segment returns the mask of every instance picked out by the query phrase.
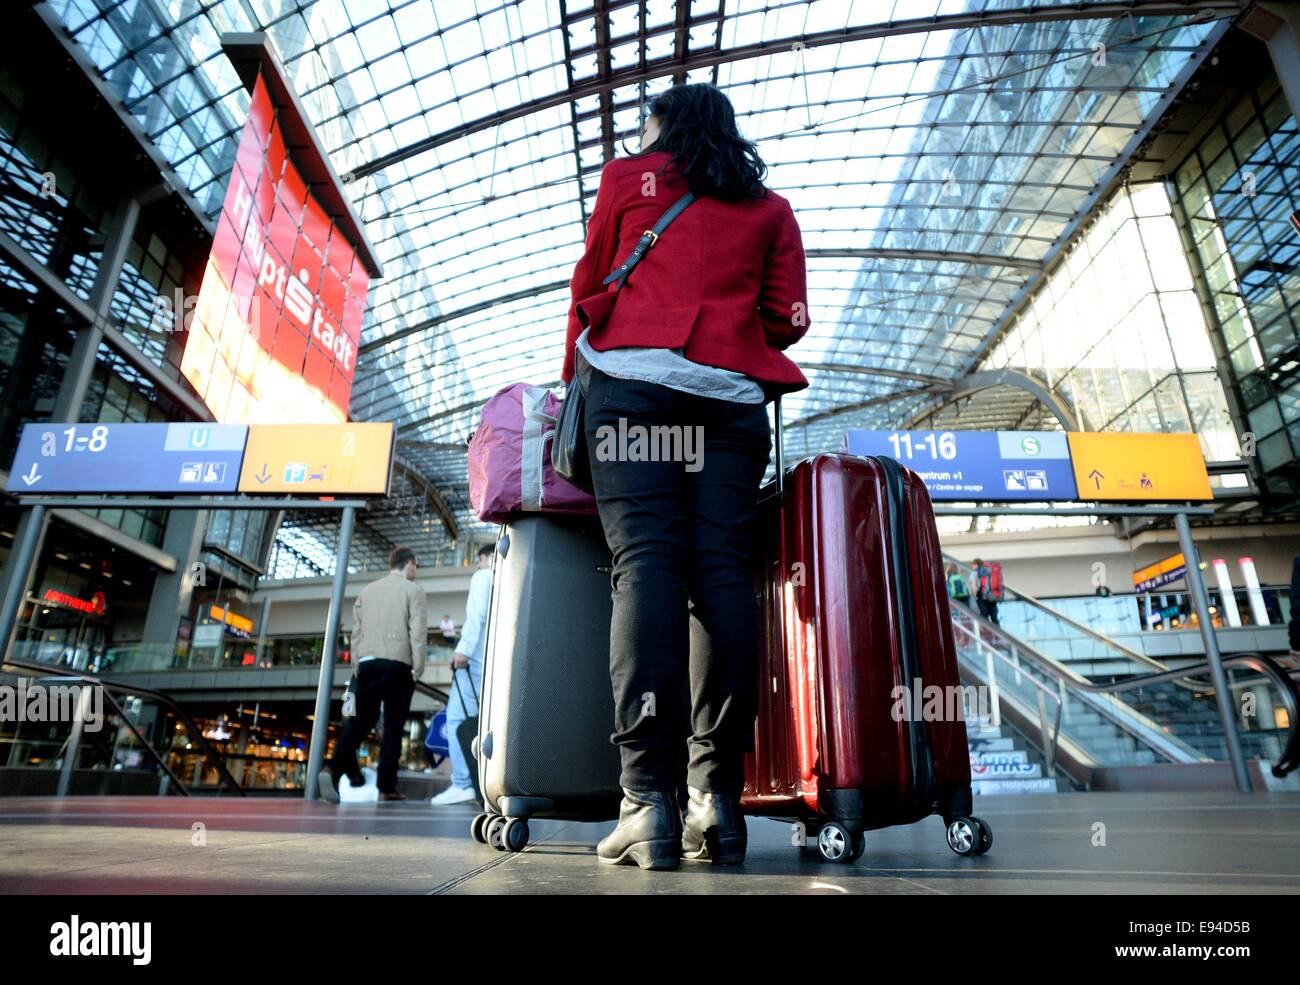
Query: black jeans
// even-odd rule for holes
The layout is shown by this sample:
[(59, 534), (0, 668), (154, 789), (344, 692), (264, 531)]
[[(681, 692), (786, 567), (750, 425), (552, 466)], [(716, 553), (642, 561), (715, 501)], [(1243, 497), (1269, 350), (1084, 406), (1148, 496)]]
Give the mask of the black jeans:
[(758, 651), (758, 609), (752, 560), (758, 489), (770, 455), (770, 431), (765, 407), (699, 397), (656, 384), (617, 379), (592, 369), (587, 384), (585, 425), (599, 515), (613, 556), (610, 661), (615, 710), (613, 742), (620, 747), (622, 787), (637, 790), (678, 790), (683, 780), (700, 790), (739, 796), (743, 785), (743, 756), (752, 745), (757, 699)]
[(997, 613), (998, 603), (981, 597), (977, 599), (978, 608), (981, 616), (996, 625), (999, 625), (998, 615)]
[(414, 690), (414, 679), (410, 665), (398, 661), (377, 658), (360, 662), (354, 672), (356, 680), (355, 714), (347, 720), (337, 744), (330, 768), (336, 784), (340, 776), (347, 775), (355, 781), (359, 774), (356, 750), (378, 722), (382, 705), (384, 721), (377, 781), (379, 791), (386, 793), (396, 792), (398, 767), (402, 740)]

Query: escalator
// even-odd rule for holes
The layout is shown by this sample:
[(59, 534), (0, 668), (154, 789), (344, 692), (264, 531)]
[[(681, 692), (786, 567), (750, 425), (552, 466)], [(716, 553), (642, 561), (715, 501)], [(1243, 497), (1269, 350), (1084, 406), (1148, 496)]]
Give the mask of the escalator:
[[(1093, 680), (1030, 641), (1010, 633), (959, 604), (952, 605), (952, 620), (963, 683), (975, 686), (988, 707), (981, 710), (990, 728), (1010, 728), (1024, 737), (1040, 755), (1046, 772), (1067, 780), (1075, 789), (1133, 789), (1201, 784), (1227, 761), (1227, 750), (1208, 662), (1202, 659), (1174, 668), (1122, 645), (1027, 594), (1005, 586), (1006, 603), (1028, 607), (1033, 619), (1018, 619), (1018, 626), (1033, 625), (1055, 641), (1067, 640), (1072, 661), (1105, 670), (1104, 679)], [(1237, 729), (1246, 758), (1268, 765), (1261, 772), (1280, 780), (1300, 766), (1300, 743), (1296, 733), (1300, 670), (1291, 659), (1240, 653), (1223, 658), (1237, 714)], [(969, 576), (970, 568), (950, 557), (944, 559)]]
[(0, 670), (16, 675), (22, 687), (36, 690), (49, 706), (60, 697), (76, 701), (75, 713), (44, 714), (36, 721), (5, 721), (0, 737), (8, 794), (175, 794), (189, 796), (200, 790), (244, 796), (245, 791), (227, 767), (225, 759), (186, 712), (164, 692), (108, 680), (94, 674), (64, 668), (54, 664), (11, 657), (4, 660)]
[[(51, 705), (63, 697), (58, 713), (0, 721), (0, 795), (170, 795), (221, 794), (241, 796), (259, 788), (300, 791), (304, 786), (306, 762), (276, 762), (284, 770), (273, 789), (258, 780), (258, 757), (224, 748), (221, 734), (210, 740), (199, 725), (166, 693), (68, 667), (62, 663), (24, 657), (5, 657), (0, 672), (14, 676), (15, 686)], [(444, 688), (416, 681), (416, 690), (444, 705), (448, 696)], [(87, 704), (75, 705), (83, 693)]]

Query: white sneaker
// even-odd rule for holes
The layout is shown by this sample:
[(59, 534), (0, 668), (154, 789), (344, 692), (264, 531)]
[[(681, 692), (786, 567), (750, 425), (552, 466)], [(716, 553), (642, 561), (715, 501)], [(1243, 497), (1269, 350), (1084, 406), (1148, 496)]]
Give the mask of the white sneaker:
[(472, 802), (477, 800), (473, 790), (459, 787), (453, 784), (445, 790), (431, 798), (430, 802), (431, 806), (444, 806)]

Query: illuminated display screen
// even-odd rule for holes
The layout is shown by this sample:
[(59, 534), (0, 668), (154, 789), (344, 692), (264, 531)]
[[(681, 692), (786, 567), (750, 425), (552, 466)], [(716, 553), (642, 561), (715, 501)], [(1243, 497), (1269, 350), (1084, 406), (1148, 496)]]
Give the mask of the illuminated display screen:
[(346, 421), (370, 276), (352, 246), (309, 191), (287, 148), (263, 77), (258, 77), (255, 88), (182, 358), (181, 369), (220, 423), (338, 423)]

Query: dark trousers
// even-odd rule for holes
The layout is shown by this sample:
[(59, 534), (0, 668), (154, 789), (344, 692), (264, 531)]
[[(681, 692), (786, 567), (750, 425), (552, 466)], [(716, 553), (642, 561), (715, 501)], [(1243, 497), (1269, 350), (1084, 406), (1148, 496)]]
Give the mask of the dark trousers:
[(997, 612), (998, 602), (980, 597), (977, 599), (977, 603), (980, 615), (997, 626), (999, 623)]
[[(621, 749), (621, 785), (634, 791), (679, 789), (683, 780), (701, 790), (738, 796), (743, 786), (743, 756), (752, 745), (757, 700), (758, 610), (752, 561), (758, 489), (769, 459), (771, 439), (765, 406), (702, 398), (655, 384), (613, 378), (593, 369), (588, 380), (585, 424), (599, 514), (613, 558), (610, 661), (615, 710), (613, 741)], [(652, 446), (672, 459), (655, 462)]]
[(396, 661), (376, 658), (359, 663), (354, 673), (356, 681), (355, 714), (347, 720), (337, 744), (330, 768), (336, 782), (340, 776), (347, 775), (355, 782), (360, 774), (356, 753), (360, 744), (376, 725), (382, 708), (384, 721), (377, 781), (379, 791), (386, 793), (396, 792), (398, 765), (403, 737), (414, 689), (412, 666)]

